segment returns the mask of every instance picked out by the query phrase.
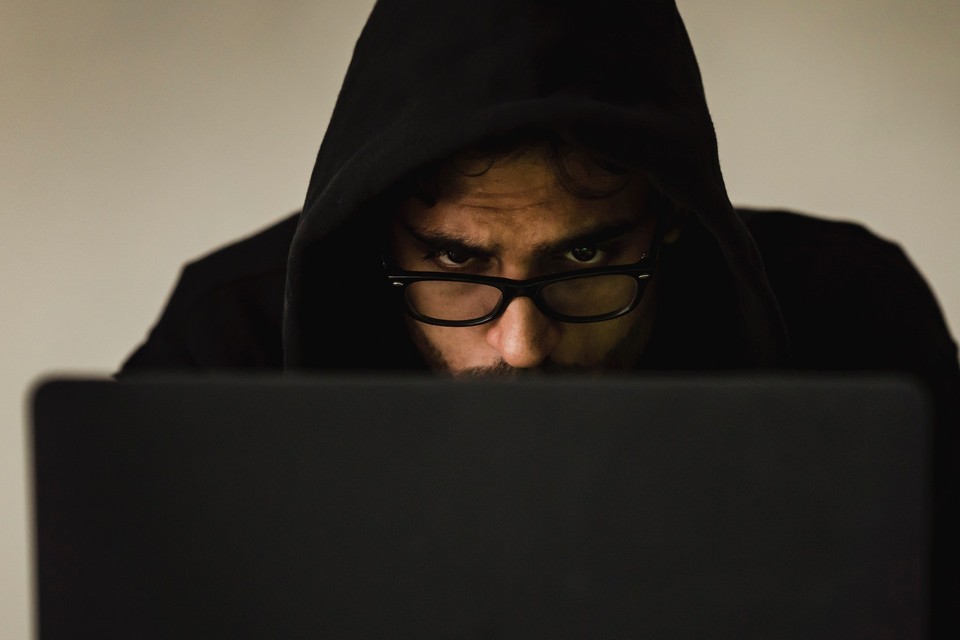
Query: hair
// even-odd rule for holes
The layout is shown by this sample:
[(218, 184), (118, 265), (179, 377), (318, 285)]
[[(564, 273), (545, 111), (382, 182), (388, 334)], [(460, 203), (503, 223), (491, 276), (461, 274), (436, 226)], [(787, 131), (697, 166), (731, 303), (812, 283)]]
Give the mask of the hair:
[(612, 158), (580, 140), (571, 133), (561, 130), (534, 128), (523, 128), (488, 136), (446, 157), (427, 164), (399, 180), (389, 191), (389, 199), (398, 204), (414, 198), (431, 207), (435, 205), (452, 178), (457, 176), (476, 177), (483, 175), (496, 165), (506, 163), (527, 155), (540, 154), (547, 161), (560, 185), (573, 196), (586, 199), (604, 199), (617, 193), (641, 173), (639, 169), (620, 159)]
[[(447, 156), (424, 165), (398, 180), (367, 203), (368, 211), (377, 216), (389, 215), (411, 200), (417, 200), (429, 208), (437, 204), (452, 181), (460, 177), (479, 177), (497, 165), (509, 162), (527, 155), (538, 154), (547, 161), (559, 185), (574, 197), (599, 200), (613, 196), (636, 179), (645, 177), (646, 173), (638, 161), (604, 151), (603, 139), (592, 136), (588, 130), (553, 129), (527, 127), (490, 135)], [(652, 185), (647, 206), (658, 219), (664, 234), (663, 242), (670, 245), (676, 240), (687, 217), (661, 190)], [(388, 243), (385, 224), (380, 241), (385, 248)]]

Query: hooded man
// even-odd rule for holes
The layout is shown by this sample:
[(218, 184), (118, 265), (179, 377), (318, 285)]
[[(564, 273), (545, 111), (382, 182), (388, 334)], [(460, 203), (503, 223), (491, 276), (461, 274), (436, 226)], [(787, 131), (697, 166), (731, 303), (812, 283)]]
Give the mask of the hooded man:
[(960, 384), (957, 351), (932, 292), (899, 248), (858, 226), (787, 212), (736, 209), (726, 194), (714, 132), (694, 52), (673, 0), (490, 0), (481, 4), (455, 1), (381, 0), (373, 9), (357, 44), (313, 171), (302, 212), (188, 265), (157, 325), (117, 373), (119, 377), (160, 369), (431, 370), (461, 375), (550, 370), (725, 370), (888, 371), (911, 373), (926, 383), (938, 406), (938, 450), (952, 452)]
[[(475, 3), (383, 0), (374, 7), (357, 45), (316, 162), (302, 211), (253, 236), (188, 265), (165, 311), (145, 342), (124, 363), (119, 375), (155, 369), (432, 370), (464, 373), (559, 369), (728, 370), (746, 368), (909, 372), (926, 381), (945, 423), (956, 424), (959, 380), (957, 349), (931, 290), (898, 246), (878, 238), (862, 227), (788, 212), (736, 209), (726, 194), (714, 133), (694, 52), (673, 0), (525, 1)], [(418, 291), (441, 297), (448, 310), (454, 283), (485, 299), (475, 316), (417, 313)], [(553, 298), (598, 294), (598, 284), (623, 281), (629, 290), (618, 308), (564, 312)], [(604, 270), (630, 267), (634, 274), (596, 279)], [(448, 280), (414, 282), (410, 272), (436, 274)], [(579, 269), (593, 279), (569, 279)], [(557, 275), (562, 282), (539, 288)]]

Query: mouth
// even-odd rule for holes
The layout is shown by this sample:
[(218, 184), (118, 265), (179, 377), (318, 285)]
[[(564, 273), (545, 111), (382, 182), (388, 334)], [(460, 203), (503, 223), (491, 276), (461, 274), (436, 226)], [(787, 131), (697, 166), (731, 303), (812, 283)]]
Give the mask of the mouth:
[(520, 368), (511, 366), (502, 361), (493, 365), (481, 367), (474, 367), (450, 373), (455, 377), (467, 379), (485, 377), (532, 377), (548, 375), (581, 374), (598, 373), (597, 368), (580, 365), (568, 365), (546, 362), (536, 367), (530, 368)]

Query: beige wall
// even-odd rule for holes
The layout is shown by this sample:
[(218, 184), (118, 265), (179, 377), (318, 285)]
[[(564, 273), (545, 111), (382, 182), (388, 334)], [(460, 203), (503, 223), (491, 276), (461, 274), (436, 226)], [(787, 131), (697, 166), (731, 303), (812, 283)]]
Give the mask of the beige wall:
[[(0, 324), (0, 637), (29, 638), (28, 522), (23, 411), (30, 384), (41, 374), (66, 371), (110, 372), (140, 339), (156, 315), (183, 261), (234, 237), (254, 231), (298, 207), (355, 38), (371, 0), (228, 0), (141, 2), (130, 0), (0, 0), (0, 285), (5, 301)], [(960, 327), (960, 287), (957, 283), (960, 195), (960, 4), (953, 0), (680, 0), (703, 70), (731, 195), (737, 203), (788, 207), (864, 222), (882, 235), (899, 240), (937, 291), (956, 336)]]

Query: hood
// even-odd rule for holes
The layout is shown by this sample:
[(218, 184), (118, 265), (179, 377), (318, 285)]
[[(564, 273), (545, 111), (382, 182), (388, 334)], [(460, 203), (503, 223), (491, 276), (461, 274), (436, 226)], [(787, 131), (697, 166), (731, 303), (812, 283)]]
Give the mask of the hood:
[[(789, 359), (786, 333), (754, 243), (727, 197), (717, 153), (716, 139), (693, 49), (673, 0), (487, 0), (481, 3), (452, 0), (382, 0), (375, 5), (358, 40), (314, 167), (288, 264), (284, 318), (284, 352), (286, 368), (389, 368), (417, 361), (379, 270), (384, 221), (372, 204), (381, 192), (412, 170), (486, 136), (528, 125), (578, 127), (617, 154), (633, 158), (676, 208), (690, 214), (687, 218), (723, 273), (731, 315), (741, 340), (742, 362), (748, 366), (783, 366)], [(711, 319), (688, 316), (712, 311), (694, 306), (674, 315), (689, 330)]]

